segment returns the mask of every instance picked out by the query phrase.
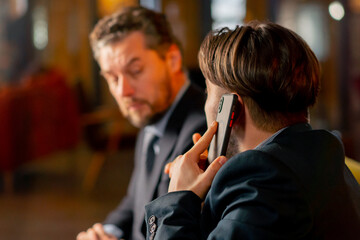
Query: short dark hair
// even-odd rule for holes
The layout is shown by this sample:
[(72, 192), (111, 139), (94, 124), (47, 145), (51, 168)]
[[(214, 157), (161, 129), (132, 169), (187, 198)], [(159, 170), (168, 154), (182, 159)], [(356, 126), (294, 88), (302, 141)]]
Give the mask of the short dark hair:
[(166, 18), (165, 15), (143, 7), (138, 6), (127, 7), (120, 10), (111, 15), (104, 17), (98, 21), (90, 35), (90, 42), (95, 58), (98, 56), (98, 50), (101, 46), (121, 40), (134, 31), (140, 31), (144, 34), (147, 47), (154, 50), (162, 57), (164, 57), (166, 52), (171, 44), (176, 44), (181, 49), (179, 42), (173, 34), (171, 27)]
[(303, 39), (294, 32), (275, 23), (267, 22), (252, 21), (234, 30), (226, 28), (208, 34), (202, 44), (198, 55), (200, 67), (206, 79), (230, 92), (235, 92), (242, 96), (244, 103), (248, 106), (251, 117), (257, 126), (263, 129), (270, 130), (278, 129), (297, 121), (298, 117), (307, 117), (309, 107), (315, 104), (320, 88), (320, 67), (317, 58)]

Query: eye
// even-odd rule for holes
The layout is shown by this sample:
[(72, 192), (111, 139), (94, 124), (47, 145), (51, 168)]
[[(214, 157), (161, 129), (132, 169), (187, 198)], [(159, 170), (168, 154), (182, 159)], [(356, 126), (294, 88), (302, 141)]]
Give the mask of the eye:
[(135, 77), (139, 75), (143, 72), (143, 67), (141, 66), (135, 66), (131, 68), (129, 72), (130, 72), (131, 75)]
[(116, 83), (118, 81), (118, 77), (116, 75), (109, 72), (100, 72), (100, 75), (109, 83)]

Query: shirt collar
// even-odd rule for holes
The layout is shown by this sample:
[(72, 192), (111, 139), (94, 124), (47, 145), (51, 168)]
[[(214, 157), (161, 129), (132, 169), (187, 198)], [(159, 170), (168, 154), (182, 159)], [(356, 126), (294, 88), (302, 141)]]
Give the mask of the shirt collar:
[(254, 149), (258, 150), (259, 149), (270, 142), (274, 140), (273, 139), (286, 129), (289, 127), (284, 127), (286, 128), (283, 128), (279, 130), (272, 135), (268, 138), (266, 139), (254, 148)]

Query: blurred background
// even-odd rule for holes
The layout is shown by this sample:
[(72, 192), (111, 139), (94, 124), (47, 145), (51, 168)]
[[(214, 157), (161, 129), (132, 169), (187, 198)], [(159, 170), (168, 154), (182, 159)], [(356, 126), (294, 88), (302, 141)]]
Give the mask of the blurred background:
[(279, 23), (295, 31), (306, 40), (321, 62), (322, 72), (322, 87), (318, 103), (311, 111), (311, 121), (314, 128), (324, 128), (341, 132), (347, 156), (360, 162), (360, 0), (299, 0), (295, 1), (277, 0), (90, 0), (0, 0), (0, 233), (1, 239), (75, 239), (77, 233), (104, 219), (107, 213), (116, 206), (125, 193), (133, 165), (133, 149), (137, 130), (122, 118), (108, 90), (105, 82), (101, 80), (88, 43), (88, 35), (98, 19), (122, 7), (139, 4), (165, 13), (183, 46), (185, 61), (190, 76), (197, 79), (197, 84), (204, 87), (203, 79), (197, 63), (197, 52), (203, 38), (210, 30), (225, 26), (232, 28), (253, 19), (268, 20)]

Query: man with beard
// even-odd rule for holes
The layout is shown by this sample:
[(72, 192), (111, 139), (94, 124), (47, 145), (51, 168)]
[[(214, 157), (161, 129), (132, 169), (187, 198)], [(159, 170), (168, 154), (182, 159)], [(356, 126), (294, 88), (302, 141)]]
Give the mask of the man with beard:
[(165, 164), (180, 154), (184, 153), (193, 145), (191, 137), (194, 132), (206, 130), (206, 122), (203, 108), (205, 101), (203, 90), (197, 89), (187, 78), (183, 68), (181, 50), (164, 15), (141, 7), (130, 7), (100, 20), (95, 27), (90, 36), (90, 40), (95, 59), (99, 64), (102, 75), (108, 84), (110, 92), (115, 99), (123, 115), (135, 126), (141, 128), (137, 140), (135, 152), (135, 164), (127, 194), (117, 208), (109, 214), (103, 224), (97, 223), (86, 231), (78, 234), (77, 239), (133, 239), (140, 240), (145, 238), (146, 227), (144, 219), (144, 208), (145, 204), (167, 192), (169, 181), (168, 175), (163, 173)]
[[(208, 35), (202, 44), (199, 54), (200, 67), (206, 79), (208, 95), (205, 108), (206, 117), (209, 124), (208, 130), (196, 143), (193, 148), (167, 165), (165, 170), (170, 176), (169, 193), (146, 205), (147, 239), (324, 239), (360, 239), (360, 188), (344, 162), (344, 153), (342, 143), (331, 132), (324, 130), (312, 130), (309, 121), (309, 108), (315, 103), (319, 90), (320, 68), (316, 57), (304, 40), (292, 31), (273, 23), (251, 22), (234, 30), (224, 29)], [(225, 94), (235, 94), (240, 106), (240, 113), (234, 121), (228, 148), (229, 155), (216, 158), (205, 171), (200, 166), (206, 155), (206, 151), (217, 128), (215, 120), (217, 107), (221, 96)]]

